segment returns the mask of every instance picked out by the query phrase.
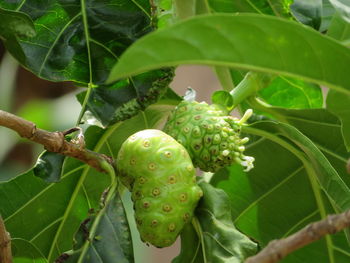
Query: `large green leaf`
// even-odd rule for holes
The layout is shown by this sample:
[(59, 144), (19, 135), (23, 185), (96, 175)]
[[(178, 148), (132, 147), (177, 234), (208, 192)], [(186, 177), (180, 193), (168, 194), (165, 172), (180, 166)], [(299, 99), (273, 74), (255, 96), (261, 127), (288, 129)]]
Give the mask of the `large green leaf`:
[(232, 217), (230, 211), (230, 202), (225, 192), (220, 189), (216, 189), (209, 184), (203, 182), (199, 184), (203, 191), (203, 197), (196, 209), (196, 217), (193, 222), (193, 224), (199, 238), (195, 238), (195, 233), (191, 233), (191, 229), (186, 229), (192, 234), (184, 233), (181, 237), (182, 247), (183, 249), (178, 257), (174, 259), (173, 263), (180, 262), (197, 262), (239, 263), (244, 261), (248, 257), (255, 254), (257, 250), (257, 244), (252, 241), (246, 236), (236, 229), (232, 222)]
[[(341, 211), (345, 211), (350, 208), (350, 189), (349, 187), (320, 150), (316, 146), (313, 142), (294, 127), (283, 123), (265, 122), (256, 123), (253, 127), (264, 131), (264, 136), (273, 140), (273, 136), (277, 137), (281, 136), (291, 141), (298, 146), (297, 151), (299, 158), (302, 157), (303, 164), (310, 176), (310, 180), (314, 180), (313, 184), (318, 184), (325, 192), (335, 207)], [(299, 153), (300, 150), (304, 152), (307, 158), (304, 158), (302, 153)], [(247, 132), (249, 132), (249, 128), (247, 128)], [(252, 132), (254, 135), (254, 128)]]
[(22, 64), (40, 77), (55, 81), (61, 81), (70, 80), (85, 84), (89, 83), (102, 84), (106, 78), (112, 65), (116, 62), (118, 56), (136, 39), (152, 30), (150, 19), (150, 10), (148, 0), (132, 1), (114, 0), (92, 1), (76, 1), (70, 2), (58, 0), (50, 1), (40, 1), (0, 0), (0, 6), (6, 8), (23, 12), (29, 15), (34, 22), (37, 35), (30, 39), (21, 39), (20, 43), (26, 56), (26, 60), (19, 59)]
[[(316, 201), (316, 198), (308, 177), (300, 162), (291, 154), (280, 146), (265, 139), (260, 139), (255, 144), (248, 148), (248, 153), (256, 158), (255, 168), (247, 174), (237, 165), (221, 171), (220, 178), (215, 178), (214, 184), (225, 191), (230, 197), (233, 214), (234, 222), (238, 229), (259, 242), (262, 247), (266, 246), (271, 240), (286, 237), (300, 229), (307, 224), (321, 219), (324, 215), (320, 214), (329, 206), (327, 199), (323, 198), (319, 205)], [(315, 262), (322, 263), (337, 262), (341, 263), (349, 261), (348, 245), (343, 233), (322, 240), (305, 247), (290, 255), (282, 263), (296, 263)], [(335, 213), (332, 209), (327, 209), (327, 213)]]
[[(323, 175), (308, 172), (304, 164), (290, 151), (280, 145), (285, 143), (293, 148), (297, 149), (298, 155), (300, 150), (304, 150), (307, 157), (318, 173), (328, 173), (330, 169), (321, 171), (315, 167), (316, 162), (323, 162), (316, 165), (332, 164), (342, 178), (335, 179), (332, 175), (324, 180), (332, 180), (328, 186), (343, 179), (349, 186), (349, 180), (342, 171), (346, 169), (339, 166), (339, 161), (344, 158), (344, 154), (338, 120), (323, 110), (284, 110), (289, 112), (288, 120), (298, 127), (303, 128), (303, 132), (312, 138), (315, 145), (320, 146), (328, 160), (324, 160), (321, 156), (314, 159), (311, 152), (316, 146), (310, 146), (311, 141), (304, 140), (304, 147), (299, 141), (303, 136), (294, 128), (288, 131), (287, 126), (271, 122), (259, 123), (254, 124), (253, 127), (263, 129), (267, 136), (256, 140), (247, 147), (247, 154), (255, 157), (256, 161), (254, 169), (248, 173), (244, 173), (241, 167), (237, 165), (217, 173), (211, 183), (223, 189), (229, 194), (236, 225), (240, 230), (257, 240), (264, 246), (272, 239), (285, 237), (300, 229), (307, 224), (325, 217), (329, 213), (339, 212), (336, 205), (327, 198), (331, 195), (338, 196), (340, 205), (345, 209), (349, 204), (345, 205), (345, 200), (349, 200), (349, 195), (345, 193), (340, 193), (337, 187), (330, 187), (326, 188), (324, 183), (318, 184), (315, 178)], [(314, 262), (349, 262), (348, 244), (344, 234), (340, 233), (333, 236), (329, 236), (288, 256), (283, 262), (310, 262), (310, 258)], [(321, 191), (321, 187), (328, 192)]]
[[(130, 44), (145, 34), (155, 29), (151, 12), (151, 5), (148, 0), (128, 1), (123, 0), (81, 1), (46, 0), (42, 1), (0, 0), (0, 7), (21, 11), (28, 15), (33, 20), (37, 34), (32, 38), (20, 38), (19, 44), (25, 55), (8, 49), (24, 66), (39, 77), (53, 81), (74, 81), (80, 85), (89, 86), (91, 90), (87, 93), (90, 97), (81, 99), (84, 105), (88, 104), (87, 109), (95, 118), (100, 120), (105, 126), (115, 123), (116, 119), (121, 120), (133, 116), (150, 104), (155, 102), (160, 96), (153, 95), (163, 90), (167, 87), (173, 75), (170, 70), (168, 76), (163, 72), (156, 71), (147, 73), (147, 77), (141, 76), (117, 82), (112, 85), (103, 85), (112, 67), (116, 62), (118, 58)], [(137, 103), (130, 111), (130, 100), (141, 100), (146, 96), (154, 98)], [(127, 111), (131, 112), (118, 119), (116, 116)], [(117, 97), (117, 102), (110, 102)]]
[[(88, 211), (92, 209), (96, 211), (99, 207), (101, 193), (110, 185), (113, 179), (109, 175), (98, 173), (90, 167), (72, 159), (67, 159), (65, 164), (60, 182), (53, 184), (48, 184), (32, 174), (32, 170), (8, 182), (0, 184), (0, 212), (12, 237), (24, 239), (36, 246), (49, 262), (53, 262), (62, 253), (71, 249), (73, 244), (73, 238), (82, 221), (87, 218)], [(155, 127), (163, 122), (170, 110), (178, 103), (177, 99), (164, 99), (164, 104), (160, 103), (150, 107), (145, 111), (125, 122), (116, 124), (105, 130), (93, 126), (88, 129), (85, 135), (88, 148), (98, 152), (104, 153), (115, 158), (121, 145), (125, 139), (133, 133), (142, 129)]]
[(152, 33), (139, 40), (126, 51), (113, 69), (109, 79), (111, 81), (160, 67), (182, 64), (199, 64), (223, 66), (262, 71), (295, 77), (325, 85), (350, 95), (349, 81), (350, 77), (346, 70), (350, 62), (350, 51), (335, 41), (297, 23), (268, 16), (262, 16), (250, 14), (227, 15), (221, 14), (195, 17), (179, 23), (157, 32)]
[[(302, 149), (308, 145), (310, 145), (306, 151), (312, 150), (316, 147), (321, 150), (328, 161), (322, 161), (320, 165), (328, 165), (329, 161), (333, 167), (344, 182), (350, 187), (350, 179), (348, 176), (346, 169), (346, 162), (350, 155), (345, 146), (342, 136), (341, 124), (338, 118), (325, 109), (314, 109), (302, 110), (286, 109), (275, 107), (271, 107), (269, 113), (278, 119), (295, 127), (304, 135), (311, 140), (304, 145), (300, 144)], [(334, 173), (331, 168), (324, 169), (318, 168), (321, 170), (319, 174), (331, 172), (332, 173), (324, 178), (331, 178)], [(347, 197), (343, 197), (344, 201)], [(313, 163), (314, 166), (317, 163)]]
[(280, 107), (300, 109), (307, 108), (321, 108), (323, 104), (323, 100), (322, 91), (318, 85), (308, 83), (304, 81), (293, 78), (282, 77), (278, 77), (273, 80), (269, 86), (259, 91), (259, 96), (265, 100), (268, 103), (275, 106), (280, 106)]

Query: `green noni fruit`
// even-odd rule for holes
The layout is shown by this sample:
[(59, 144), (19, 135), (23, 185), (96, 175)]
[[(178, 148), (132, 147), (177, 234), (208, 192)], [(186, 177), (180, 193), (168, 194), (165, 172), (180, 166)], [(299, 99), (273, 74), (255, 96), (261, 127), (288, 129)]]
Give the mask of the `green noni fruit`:
[(253, 112), (249, 109), (240, 120), (231, 116), (227, 116), (227, 112), (218, 105), (209, 105), (205, 102), (187, 101), (182, 101), (170, 116), (164, 128), (165, 132), (174, 138), (186, 148), (192, 159), (194, 165), (204, 171), (211, 172), (216, 172), (221, 168), (232, 164), (236, 162), (246, 167), (246, 171), (252, 168), (254, 159), (253, 157), (246, 156), (242, 153), (245, 149), (244, 144), (248, 141), (248, 137), (240, 139), (240, 133), (241, 127)]
[(161, 247), (170, 246), (176, 239), (185, 224), (191, 220), (193, 213), (198, 201), (202, 195), (202, 191), (196, 182), (195, 170), (190, 157), (184, 147), (173, 138), (161, 131), (152, 129), (148, 129), (136, 133), (129, 137), (123, 144), (118, 154), (117, 161), (117, 167), (122, 183), (132, 191), (132, 199), (134, 203), (135, 215), (136, 222), (142, 241), (150, 243), (157, 247)]

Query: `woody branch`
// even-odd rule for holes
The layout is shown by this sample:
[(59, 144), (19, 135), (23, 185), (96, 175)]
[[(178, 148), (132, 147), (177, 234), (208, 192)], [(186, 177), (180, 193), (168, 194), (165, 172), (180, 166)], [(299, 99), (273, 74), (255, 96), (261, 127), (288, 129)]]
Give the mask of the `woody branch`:
[(81, 144), (73, 142), (70, 142), (65, 139), (66, 132), (51, 132), (41, 129), (37, 128), (35, 124), (31, 122), (10, 113), (0, 110), (0, 126), (6, 127), (15, 131), (22, 137), (37, 143), (42, 144), (47, 151), (53, 152), (72, 157), (77, 159), (89, 165), (97, 170), (101, 172), (107, 172), (102, 165), (103, 161), (106, 161), (112, 165), (114, 164), (112, 158), (102, 154), (96, 153), (87, 149)]

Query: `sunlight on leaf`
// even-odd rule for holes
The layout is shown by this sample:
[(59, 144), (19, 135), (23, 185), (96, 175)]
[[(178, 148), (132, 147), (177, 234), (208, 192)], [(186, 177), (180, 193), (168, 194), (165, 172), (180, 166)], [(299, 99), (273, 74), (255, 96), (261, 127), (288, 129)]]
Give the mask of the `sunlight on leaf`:
[[(226, 15), (221, 14), (196, 17), (176, 24), (160, 31), (149, 34), (132, 45), (123, 55), (110, 74), (109, 81), (112, 81), (160, 67), (183, 64), (199, 64), (231, 67), (265, 72), (300, 78), (304, 80), (321, 84), (345, 93), (350, 94), (350, 76), (346, 70), (350, 62), (350, 51), (340, 44), (312, 30), (294, 22), (283, 20), (268, 16), (262, 16), (251, 14)], [(167, 49), (161, 48), (166, 45)], [(231, 34), (232, 30), (236, 34)], [(298, 41), (294, 41), (297, 37)]]

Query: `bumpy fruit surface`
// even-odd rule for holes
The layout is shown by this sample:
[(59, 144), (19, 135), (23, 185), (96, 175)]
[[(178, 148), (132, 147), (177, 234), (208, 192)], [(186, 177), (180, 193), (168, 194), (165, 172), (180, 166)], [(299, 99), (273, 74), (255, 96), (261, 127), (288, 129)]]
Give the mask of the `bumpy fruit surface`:
[(247, 111), (244, 117), (240, 120), (231, 116), (226, 116), (226, 112), (217, 105), (209, 105), (204, 102), (199, 103), (195, 101), (189, 102), (183, 100), (177, 107), (169, 118), (165, 126), (164, 131), (174, 138), (186, 148), (192, 159), (194, 165), (204, 171), (215, 172), (221, 168), (232, 164), (236, 162), (246, 167), (246, 170), (252, 169), (254, 158), (242, 154), (246, 147), (242, 146), (248, 141), (248, 138), (241, 139), (239, 135), (242, 125), (251, 114), (251, 110)]
[(171, 137), (163, 132), (158, 130), (147, 129), (136, 133), (129, 137), (123, 144), (118, 154), (117, 161), (118, 172), (122, 181), (132, 192), (132, 199), (134, 203), (135, 215), (136, 222), (142, 241), (150, 243), (157, 247), (161, 247), (170, 246), (176, 239), (185, 224), (191, 220), (193, 213), (198, 201), (202, 195), (202, 191), (196, 182), (195, 170), (190, 157), (184, 147)]

